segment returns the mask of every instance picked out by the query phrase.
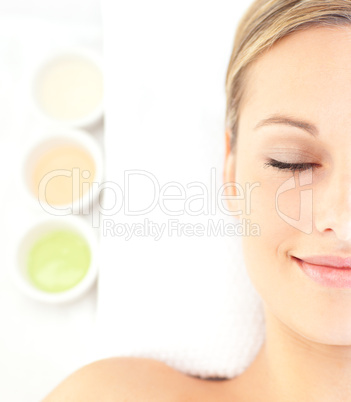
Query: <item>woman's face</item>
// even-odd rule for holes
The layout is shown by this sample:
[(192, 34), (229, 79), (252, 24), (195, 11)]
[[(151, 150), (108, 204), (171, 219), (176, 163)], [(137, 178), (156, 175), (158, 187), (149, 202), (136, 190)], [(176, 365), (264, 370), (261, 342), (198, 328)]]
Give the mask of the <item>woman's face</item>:
[[(242, 239), (244, 256), (249, 276), (269, 311), (290, 328), (309, 339), (328, 344), (351, 345), (351, 288), (328, 287), (313, 280), (302, 271), (292, 256), (302, 259), (307, 256), (326, 255), (351, 256), (351, 27), (343, 28), (313, 27), (284, 38), (256, 60), (250, 67), (239, 122), (236, 154), (230, 154), (227, 147), (224, 175), (225, 181), (234, 181), (245, 190), (245, 183), (256, 184), (251, 193), (247, 192), (245, 200), (229, 200), (230, 209), (234, 211), (242, 210), (241, 219), (259, 226), (260, 236), (245, 235)], [(264, 165), (272, 159), (286, 163), (299, 163), (314, 164), (314, 167), (300, 172)], [(308, 122), (307, 126), (278, 123), (278, 117), (270, 124), (261, 124), (262, 120), (278, 115), (282, 117)]]

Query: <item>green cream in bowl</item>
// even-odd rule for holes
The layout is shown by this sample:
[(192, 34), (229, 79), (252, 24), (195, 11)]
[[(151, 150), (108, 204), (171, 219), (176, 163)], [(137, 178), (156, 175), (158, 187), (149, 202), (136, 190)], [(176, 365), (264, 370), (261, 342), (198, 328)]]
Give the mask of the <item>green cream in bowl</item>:
[(52, 303), (57, 303), (69, 301), (75, 299), (87, 291), (95, 281), (97, 274), (96, 256), (97, 252), (97, 237), (92, 228), (82, 217), (51, 217), (40, 219), (28, 226), (16, 249), (17, 263), (12, 276), (17, 287), (27, 295), (35, 299)]
[(64, 230), (54, 230), (44, 235), (35, 242), (29, 252), (27, 265), (28, 275), (34, 286), (46, 292), (62, 292), (72, 288), (80, 282), (88, 272), (91, 259), (90, 247), (86, 240), (80, 234), (70, 230)]

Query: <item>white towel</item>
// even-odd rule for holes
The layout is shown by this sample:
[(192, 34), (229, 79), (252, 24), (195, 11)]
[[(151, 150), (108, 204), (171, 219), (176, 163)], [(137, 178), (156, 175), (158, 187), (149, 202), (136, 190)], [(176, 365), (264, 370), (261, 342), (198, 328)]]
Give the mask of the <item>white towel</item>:
[[(178, 188), (169, 188), (167, 194), (180, 194), (179, 185), (185, 190), (187, 199), (199, 193), (199, 181), (207, 189), (215, 188), (217, 193), (222, 184), (224, 153), (225, 75), (237, 22), (243, 11), (242, 6), (231, 1), (211, 2), (183, 0), (173, 4), (160, 1), (117, 2), (105, 0), (103, 6), (105, 75), (106, 100), (105, 133), (106, 181), (116, 183), (123, 190), (125, 203), (124, 173), (135, 169), (135, 176), (130, 176), (129, 207), (137, 210), (150, 205), (153, 198), (152, 178), (161, 186), (176, 181)], [(207, 231), (211, 225), (223, 224), (227, 230), (236, 230), (240, 224), (232, 216), (228, 216), (212, 203), (215, 213), (191, 216), (187, 213), (174, 217), (156, 208), (150, 212), (135, 216), (124, 213), (123, 208), (114, 216), (95, 216), (101, 227), (101, 262), (98, 286), (98, 307), (97, 322), (99, 346), (95, 357), (126, 356), (149, 357), (160, 360), (185, 373), (202, 377), (232, 377), (241, 373), (251, 362), (261, 346), (264, 336), (264, 321), (261, 302), (247, 275), (243, 259), (240, 235), (231, 236)], [(188, 223), (191, 232), (196, 224), (207, 233), (201, 236), (165, 232), (179, 227), (181, 223)], [(120, 191), (104, 190), (104, 208), (110, 208), (121, 200)], [(182, 210), (184, 200), (164, 201), (168, 210)], [(150, 228), (151, 224), (166, 228), (156, 241)], [(134, 231), (128, 240), (122, 230), (132, 229), (134, 223)], [(200, 210), (202, 200), (191, 204), (193, 210)], [(191, 189), (186, 187), (192, 182), (196, 182)]]

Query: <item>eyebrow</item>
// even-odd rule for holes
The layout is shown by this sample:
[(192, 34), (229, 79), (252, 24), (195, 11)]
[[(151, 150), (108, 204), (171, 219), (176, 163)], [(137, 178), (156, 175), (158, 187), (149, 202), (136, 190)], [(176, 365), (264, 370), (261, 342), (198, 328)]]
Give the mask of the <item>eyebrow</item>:
[(280, 124), (296, 127), (301, 129), (307, 132), (313, 136), (318, 136), (319, 132), (317, 127), (313, 124), (307, 121), (300, 120), (295, 118), (291, 116), (286, 116), (279, 114), (275, 114), (262, 120), (255, 126), (255, 130), (261, 127), (271, 125), (282, 125)]

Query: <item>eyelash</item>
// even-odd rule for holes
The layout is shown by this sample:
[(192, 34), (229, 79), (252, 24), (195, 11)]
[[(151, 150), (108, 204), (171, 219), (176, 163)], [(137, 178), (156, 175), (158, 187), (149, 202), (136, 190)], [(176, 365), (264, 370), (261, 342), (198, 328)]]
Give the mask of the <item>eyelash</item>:
[(295, 172), (296, 171), (303, 171), (317, 166), (317, 164), (313, 163), (286, 163), (272, 159), (270, 159), (268, 163), (267, 161), (264, 165), (268, 167), (270, 166), (276, 168), (280, 170), (287, 170)]

